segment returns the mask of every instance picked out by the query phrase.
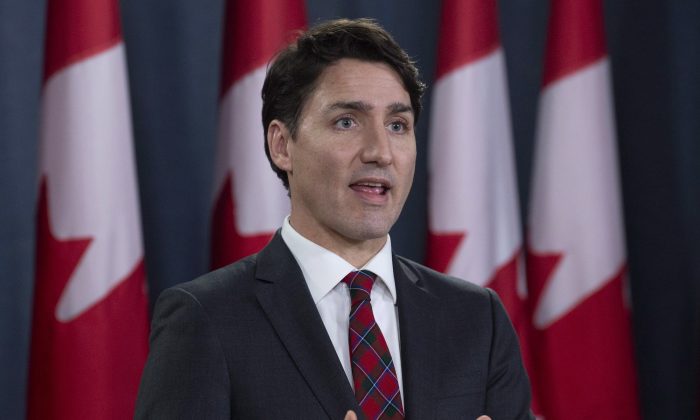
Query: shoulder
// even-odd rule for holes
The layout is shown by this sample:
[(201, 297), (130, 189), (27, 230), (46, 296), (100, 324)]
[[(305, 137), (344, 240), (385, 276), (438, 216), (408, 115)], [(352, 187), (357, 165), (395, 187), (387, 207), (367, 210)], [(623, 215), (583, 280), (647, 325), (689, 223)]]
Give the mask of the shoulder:
[(441, 273), (409, 259), (397, 255), (395, 258), (395, 270), (401, 270), (406, 277), (420, 287), (431, 294), (438, 298), (467, 298), (486, 301), (487, 302), (493, 298), (494, 292), (487, 288), (475, 284), (459, 278)]
[(242, 297), (251, 294), (255, 283), (255, 276), (257, 264), (257, 254), (247, 257), (234, 263), (204, 274), (193, 280), (175, 285), (163, 291), (159, 297), (159, 301), (167, 298), (179, 297), (180, 299), (193, 300), (201, 305), (218, 301), (229, 299), (234, 296)]
[(397, 255), (395, 259), (394, 272), (400, 299), (412, 290), (421, 290), (423, 298), (435, 302), (435, 307), (440, 315), (446, 317), (453, 326), (461, 325), (458, 320), (471, 324), (480, 324), (484, 327), (489, 328), (502, 324), (503, 320), (507, 318), (503, 305), (497, 294), (491, 289), (472, 283), (460, 278), (443, 274), (416, 262)]

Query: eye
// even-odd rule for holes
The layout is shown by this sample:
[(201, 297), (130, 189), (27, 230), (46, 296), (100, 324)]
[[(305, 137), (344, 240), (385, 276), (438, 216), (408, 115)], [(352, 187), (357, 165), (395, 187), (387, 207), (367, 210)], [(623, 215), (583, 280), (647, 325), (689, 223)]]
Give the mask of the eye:
[(402, 121), (392, 121), (388, 126), (389, 130), (395, 133), (403, 133), (407, 131), (408, 127), (406, 123)]
[(347, 130), (355, 126), (355, 122), (352, 118), (348, 117), (344, 117), (337, 120), (336, 120), (335, 124), (334, 124), (336, 128), (343, 129)]

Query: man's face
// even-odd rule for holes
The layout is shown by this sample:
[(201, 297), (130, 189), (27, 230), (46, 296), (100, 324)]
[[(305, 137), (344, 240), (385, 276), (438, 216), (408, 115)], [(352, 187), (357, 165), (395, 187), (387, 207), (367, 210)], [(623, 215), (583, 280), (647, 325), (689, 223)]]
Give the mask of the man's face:
[(325, 69), (302, 110), (295, 138), (287, 143), (292, 211), (290, 220), (295, 229), (310, 239), (329, 248), (373, 240), (383, 244), (387, 233), (398, 217), (412, 185), (416, 155), (413, 113), (409, 96), (398, 74), (386, 64), (349, 59), (343, 59)]

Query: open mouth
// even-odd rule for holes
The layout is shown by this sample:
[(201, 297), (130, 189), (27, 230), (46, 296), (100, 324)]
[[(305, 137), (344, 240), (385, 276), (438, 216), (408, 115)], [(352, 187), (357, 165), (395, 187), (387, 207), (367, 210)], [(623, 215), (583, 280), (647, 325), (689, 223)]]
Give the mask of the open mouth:
[(383, 182), (372, 182), (360, 181), (350, 185), (350, 188), (356, 191), (369, 194), (385, 195), (391, 188), (389, 185)]

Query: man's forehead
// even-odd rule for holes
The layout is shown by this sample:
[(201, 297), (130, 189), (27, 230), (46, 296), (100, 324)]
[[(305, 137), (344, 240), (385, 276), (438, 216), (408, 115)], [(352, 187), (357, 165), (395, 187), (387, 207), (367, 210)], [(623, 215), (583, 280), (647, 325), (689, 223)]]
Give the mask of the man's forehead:
[(386, 63), (380, 62), (365, 61), (354, 59), (342, 59), (330, 65), (322, 73), (310, 98), (322, 99), (324, 109), (353, 108), (360, 110), (368, 110), (378, 107), (391, 109), (392, 112), (399, 112), (412, 111), (410, 96), (397, 72)]
[(363, 80), (383, 80), (396, 82), (403, 86), (401, 78), (397, 71), (388, 64), (380, 61), (370, 61), (348, 58), (344, 58), (330, 64), (323, 70), (319, 76), (320, 83), (325, 79), (341, 80), (347, 83), (356, 83)]

